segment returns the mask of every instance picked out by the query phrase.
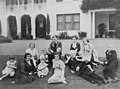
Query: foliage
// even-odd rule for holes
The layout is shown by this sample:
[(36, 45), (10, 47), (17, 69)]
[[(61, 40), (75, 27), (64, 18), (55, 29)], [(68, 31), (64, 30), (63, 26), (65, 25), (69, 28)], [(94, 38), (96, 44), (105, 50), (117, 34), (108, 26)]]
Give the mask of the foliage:
[(88, 10), (92, 10), (104, 8), (113, 8), (120, 9), (120, 0), (83, 0), (82, 3), (81, 9), (85, 12), (86, 11), (87, 13)]
[(12, 42), (12, 38), (11, 37), (7, 37), (0, 35), (0, 43), (8, 43)]
[(50, 40), (51, 39), (51, 35), (46, 35), (45, 38), (46, 40)]
[(112, 38), (115, 36), (115, 32), (111, 31), (109, 33), (108, 31), (108, 35), (111, 39)]
[(83, 38), (86, 37), (87, 33), (85, 32), (78, 32), (78, 35), (81, 40)]
[(54, 35), (59, 39), (72, 39), (74, 36), (77, 40), (78, 38), (78, 36), (77, 35), (69, 36), (67, 32), (62, 32), (58, 35)]
[(46, 26), (46, 33), (49, 34), (50, 34), (50, 22), (49, 15), (47, 13), (47, 17)]

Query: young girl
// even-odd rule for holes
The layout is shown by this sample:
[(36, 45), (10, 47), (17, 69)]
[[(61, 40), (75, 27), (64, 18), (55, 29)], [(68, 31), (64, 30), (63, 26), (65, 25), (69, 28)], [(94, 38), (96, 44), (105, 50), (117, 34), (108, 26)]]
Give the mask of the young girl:
[(41, 55), (40, 60), (41, 62), (38, 66), (37, 72), (38, 70), (38, 75), (39, 77), (43, 77), (47, 75), (49, 71), (47, 66), (49, 65), (46, 63), (45, 64), (46, 60), (43, 55), (42, 57)]
[(62, 83), (67, 84), (64, 74), (65, 72), (65, 65), (63, 61), (61, 59), (60, 61), (59, 54), (57, 53), (55, 53), (55, 59), (53, 59), (53, 64), (54, 74), (48, 79), (48, 83)]
[(16, 61), (14, 57), (10, 57), (6, 64), (7, 65), (3, 71), (2, 72), (3, 75), (0, 79), (1, 80), (6, 77), (10, 75), (12, 78), (15, 74), (15, 69), (17, 68), (16, 65)]

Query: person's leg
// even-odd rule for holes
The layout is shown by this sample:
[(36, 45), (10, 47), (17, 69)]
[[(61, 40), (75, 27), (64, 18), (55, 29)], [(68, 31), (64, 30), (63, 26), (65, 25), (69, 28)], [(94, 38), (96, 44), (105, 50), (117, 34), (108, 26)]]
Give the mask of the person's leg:
[(83, 79), (87, 80), (87, 81), (92, 83), (95, 84), (96, 82), (94, 79), (87, 74), (82, 74), (80, 75)]
[(104, 79), (95, 73), (93, 72), (89, 74), (92, 78), (97, 79), (95, 80), (104, 81), (102, 80)]
[(0, 76), (0, 80), (1, 80), (9, 75), (10, 74), (6, 74), (1, 77)]

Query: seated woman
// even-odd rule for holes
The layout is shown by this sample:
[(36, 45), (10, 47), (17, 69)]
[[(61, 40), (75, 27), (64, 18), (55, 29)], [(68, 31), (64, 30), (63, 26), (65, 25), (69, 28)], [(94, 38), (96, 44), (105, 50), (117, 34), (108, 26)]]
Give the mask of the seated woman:
[(83, 59), (87, 59), (88, 64), (90, 64), (90, 65), (93, 69), (93, 65), (94, 66), (98, 67), (98, 64), (103, 64), (103, 62), (99, 61), (98, 56), (96, 51), (92, 45), (92, 44), (89, 43), (89, 39), (88, 41), (85, 37), (83, 40), (83, 56), (82, 54), (83, 58)]
[(59, 59), (59, 54), (57, 53), (55, 53), (55, 59), (53, 59), (53, 64), (54, 74), (48, 79), (48, 83), (62, 83), (66, 84), (66, 81), (64, 75), (65, 69), (65, 65), (63, 61)]
[(25, 58), (23, 62), (21, 62), (21, 64), (18, 69), (16, 73), (16, 81), (12, 83), (21, 83), (22, 84), (31, 82), (35, 80), (34, 74), (35, 74), (37, 70), (36, 69), (34, 65), (32, 60), (31, 59), (31, 54), (29, 53), (25, 53), (24, 58)]
[(73, 37), (73, 43), (71, 43), (70, 50), (76, 51), (77, 54), (79, 52), (81, 47), (80, 48), (80, 43), (76, 41), (76, 37)]
[(32, 57), (31, 59), (32, 59), (35, 67), (37, 67), (37, 64), (40, 64), (38, 63), (37, 62), (39, 58), (39, 55), (37, 49), (35, 47), (35, 43), (31, 43), (30, 42), (29, 47), (25, 52), (26, 53), (30, 53)]
[(114, 50), (112, 45), (108, 45), (108, 48), (106, 52), (105, 51), (106, 56), (105, 69), (103, 71), (104, 78), (105, 78), (107, 82), (115, 82), (119, 80), (117, 77), (117, 74), (116, 74), (118, 67), (118, 60), (116, 51)]
[(81, 56), (81, 59), (79, 56), (79, 60), (77, 59), (75, 53), (71, 53), (71, 57), (68, 57), (68, 61), (67, 59), (66, 63), (69, 67), (70, 68), (72, 73), (76, 73), (83, 78), (88, 81), (92, 83), (95, 83), (100, 84), (104, 83), (104, 79), (99, 76), (93, 71), (91, 71), (91, 70), (87, 64), (85, 59), (84, 61)]

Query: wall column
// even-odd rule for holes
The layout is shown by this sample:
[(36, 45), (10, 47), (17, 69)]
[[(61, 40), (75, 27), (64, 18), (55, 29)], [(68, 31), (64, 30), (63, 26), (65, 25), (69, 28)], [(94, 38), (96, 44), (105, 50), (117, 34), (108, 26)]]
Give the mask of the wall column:
[[(2, 20), (1, 20), (1, 25), (2, 25), (1, 27), (2, 27), (2, 33), (1, 34), (5, 36), (8, 36), (8, 30), (9, 30), (8, 21), (7, 21), (7, 18), (4, 17), (4, 18), (2, 18)], [(5, 19), (4, 18), (5, 18)]]
[(92, 15), (92, 22), (91, 20), (92, 24), (91, 35), (91, 38), (95, 38), (95, 12), (93, 10)]
[(32, 32), (31, 34), (33, 35), (33, 39), (37, 38), (36, 37), (35, 24), (35, 20), (34, 15), (31, 19)]
[(17, 18), (16, 16), (17, 24), (17, 34), (21, 33), (21, 19), (19, 15)]

